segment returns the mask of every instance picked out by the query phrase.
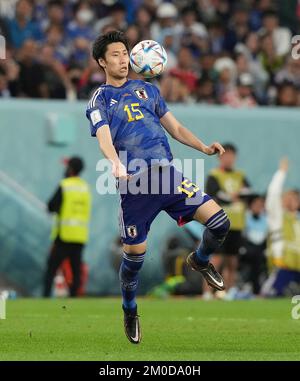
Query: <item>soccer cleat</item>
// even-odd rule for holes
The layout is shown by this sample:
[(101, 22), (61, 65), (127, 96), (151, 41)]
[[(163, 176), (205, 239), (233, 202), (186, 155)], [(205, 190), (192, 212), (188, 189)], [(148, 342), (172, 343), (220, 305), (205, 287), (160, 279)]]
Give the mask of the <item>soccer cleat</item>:
[(125, 309), (123, 306), (124, 316), (124, 325), (125, 333), (130, 342), (135, 344), (139, 344), (141, 341), (141, 332), (139, 320), (139, 315), (137, 315), (137, 310), (131, 310)]
[(222, 277), (216, 270), (213, 265), (209, 262), (206, 266), (202, 266), (195, 261), (195, 257), (196, 253), (192, 252), (193, 253), (189, 254), (186, 261), (188, 265), (190, 265), (192, 269), (201, 273), (207, 282), (209, 286), (221, 291), (225, 289), (224, 281)]

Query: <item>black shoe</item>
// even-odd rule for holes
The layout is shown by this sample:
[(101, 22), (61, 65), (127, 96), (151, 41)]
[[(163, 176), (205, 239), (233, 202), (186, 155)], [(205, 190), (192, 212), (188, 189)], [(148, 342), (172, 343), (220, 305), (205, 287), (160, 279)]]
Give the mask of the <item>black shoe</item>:
[(139, 315), (137, 315), (137, 309), (133, 310), (130, 310), (123, 307), (124, 315), (124, 325), (125, 333), (130, 342), (135, 344), (139, 344), (141, 341), (141, 331), (139, 321)]
[(189, 254), (186, 261), (188, 265), (190, 265), (192, 269), (201, 273), (207, 282), (209, 286), (210, 286), (220, 291), (225, 289), (224, 281), (222, 277), (216, 270), (213, 265), (209, 262), (206, 266), (202, 266), (196, 262), (195, 257), (195, 252), (191, 252), (193, 253)]

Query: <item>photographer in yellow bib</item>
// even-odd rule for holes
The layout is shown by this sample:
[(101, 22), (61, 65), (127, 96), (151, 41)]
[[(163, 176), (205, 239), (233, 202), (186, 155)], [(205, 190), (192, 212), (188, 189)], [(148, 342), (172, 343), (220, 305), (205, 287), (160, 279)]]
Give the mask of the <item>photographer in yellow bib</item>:
[(56, 213), (56, 218), (55, 225), (52, 232), (53, 244), (48, 261), (45, 277), (44, 290), (44, 296), (47, 297), (51, 296), (52, 283), (58, 269), (65, 259), (69, 259), (72, 271), (72, 282), (70, 286), (70, 296), (73, 297), (77, 296), (81, 278), (82, 252), (85, 245), (88, 240), (89, 232), (89, 225), (91, 205), (91, 195), (89, 187), (86, 181), (79, 176), (84, 167), (84, 163), (82, 159), (78, 157), (72, 157), (67, 162), (65, 177), (60, 183), (58, 188), (48, 203), (48, 208), (49, 212)]
[[(236, 169), (235, 166), (237, 155), (237, 148), (231, 143), (222, 144), (226, 152), (219, 158), (219, 166), (211, 171), (207, 179), (205, 191), (211, 195), (223, 208), (229, 217), (231, 223), (230, 230), (223, 245), (213, 258), (214, 265), (223, 269), (222, 273), (227, 288), (227, 292), (234, 288), (236, 284), (239, 251), (242, 244), (242, 232), (245, 227), (246, 209), (244, 196), (251, 194), (250, 186), (243, 171)], [(206, 290), (207, 294), (204, 294), (204, 298), (208, 297), (209, 290)]]
[(300, 293), (300, 216), (299, 212), (300, 204), (300, 200), (299, 191), (292, 189), (284, 192), (283, 189), (289, 166), (287, 158), (283, 158), (280, 162), (279, 168), (273, 177), (269, 185), (266, 200), (266, 207), (269, 230), (269, 235), (267, 253), (271, 270), (269, 277), (262, 288), (262, 295), (269, 297), (276, 296), (290, 296)]

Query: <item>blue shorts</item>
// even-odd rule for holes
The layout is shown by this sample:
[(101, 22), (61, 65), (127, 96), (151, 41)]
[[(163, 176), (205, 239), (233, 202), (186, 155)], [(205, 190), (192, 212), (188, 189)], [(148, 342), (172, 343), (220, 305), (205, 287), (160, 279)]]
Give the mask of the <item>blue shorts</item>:
[(135, 175), (128, 181), (120, 181), (118, 185), (121, 199), (119, 214), (119, 225), (120, 233), (123, 243), (131, 245), (142, 243), (146, 240), (151, 224), (155, 218), (162, 210), (166, 212), (181, 226), (192, 220), (197, 208), (211, 199), (208, 195), (201, 191), (199, 187), (183, 176), (173, 165), (164, 167), (160, 166), (152, 167), (141, 174)]

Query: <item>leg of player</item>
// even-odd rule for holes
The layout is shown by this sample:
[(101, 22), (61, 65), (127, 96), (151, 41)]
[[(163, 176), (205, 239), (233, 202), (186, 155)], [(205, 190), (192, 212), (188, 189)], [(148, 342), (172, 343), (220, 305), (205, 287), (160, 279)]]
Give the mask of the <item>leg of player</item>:
[(138, 274), (143, 265), (146, 249), (146, 241), (136, 245), (123, 244), (123, 259), (120, 268), (119, 276), (123, 299), (122, 307), (124, 312), (124, 325), (125, 333), (130, 342), (136, 344), (140, 343), (141, 339), (141, 332), (138, 313), (137, 312), (136, 295), (138, 283)]
[(213, 200), (209, 200), (198, 208), (193, 218), (206, 226), (203, 235), (201, 243), (197, 250), (189, 255), (186, 262), (195, 270), (201, 272), (209, 285), (218, 290), (224, 290), (225, 288), (224, 282), (222, 276), (216, 271), (214, 267), (209, 261), (209, 256), (215, 252), (223, 243), (229, 230), (230, 224), (228, 217), (222, 208)]

